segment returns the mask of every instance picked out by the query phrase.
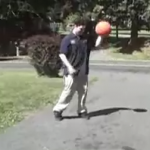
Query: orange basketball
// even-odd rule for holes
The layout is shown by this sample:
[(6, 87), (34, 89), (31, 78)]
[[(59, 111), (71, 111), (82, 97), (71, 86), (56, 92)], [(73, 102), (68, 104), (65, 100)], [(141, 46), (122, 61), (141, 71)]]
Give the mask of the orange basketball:
[(98, 23), (97, 24), (95, 28), (95, 32), (99, 35), (101, 35), (105, 36), (110, 34), (111, 32), (111, 26), (109, 22), (105, 21), (101, 21)]

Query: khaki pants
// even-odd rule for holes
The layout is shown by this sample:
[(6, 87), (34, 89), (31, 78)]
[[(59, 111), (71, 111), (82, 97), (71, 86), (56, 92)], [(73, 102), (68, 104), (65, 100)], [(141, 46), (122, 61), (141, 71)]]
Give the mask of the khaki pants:
[(72, 98), (76, 91), (77, 91), (78, 95), (78, 110), (77, 108), (78, 113), (82, 113), (86, 111), (87, 111), (85, 104), (86, 100), (87, 93), (88, 87), (88, 77), (87, 75), (77, 76), (73, 77), (72, 75), (67, 75), (69, 76), (64, 76), (64, 88), (56, 105), (54, 106), (53, 111), (57, 111), (62, 112), (66, 109), (70, 102)]

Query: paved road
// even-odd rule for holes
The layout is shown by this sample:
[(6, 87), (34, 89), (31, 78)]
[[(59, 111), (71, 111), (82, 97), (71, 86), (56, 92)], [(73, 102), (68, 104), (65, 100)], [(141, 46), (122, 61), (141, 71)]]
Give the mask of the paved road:
[(58, 122), (54, 120), (51, 107), (49, 106), (34, 116), (30, 117), (14, 127), (7, 130), (7, 132), (0, 136), (0, 150), (149, 150), (150, 148), (150, 118), (149, 120), (150, 112), (150, 96), (149, 92), (150, 86), (150, 81), (149, 74), (145, 74), (129, 73), (102, 72), (92, 71), (90, 75), (97, 77), (98, 81), (94, 84), (90, 86), (88, 96), (87, 106), (90, 113), (91, 119), (89, 120), (83, 120), (76, 117), (76, 97), (75, 95), (74, 100), (64, 114), (65, 118), (62, 122)]
[[(137, 72), (150, 73), (150, 62), (148, 61), (139, 62), (133, 61), (97, 61), (91, 60), (90, 62), (90, 66), (92, 70), (108, 71), (123, 72)], [(0, 62), (0, 69), (11, 70), (30, 70), (34, 68), (29, 64), (29, 62), (25, 60), (23, 61), (14, 61)]]

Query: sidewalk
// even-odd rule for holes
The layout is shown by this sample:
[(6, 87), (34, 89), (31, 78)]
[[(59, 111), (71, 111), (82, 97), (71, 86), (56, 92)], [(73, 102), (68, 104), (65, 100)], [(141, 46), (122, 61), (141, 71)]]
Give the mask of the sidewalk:
[[(128, 60), (120, 58), (113, 58), (112, 56), (108, 55), (106, 51), (104, 50), (95, 50), (97, 51), (92, 51), (90, 55), (90, 62), (95, 63), (109, 63), (107, 64), (111, 63), (116, 64), (122, 63), (120, 64), (150, 64), (150, 60)], [(10, 57), (12, 56), (8, 57), (0, 57), (0, 63), (4, 61), (4, 62), (8, 62), (6, 61), (10, 62), (11, 60), (11, 62), (28, 61), (29, 57), (27, 56), (20, 56), (18, 57), (14, 56)]]
[(136, 72), (149, 73), (150, 71), (150, 60), (128, 60), (112, 58), (110, 55), (109, 57), (105, 51), (93, 51), (91, 54), (90, 58), (90, 62), (91, 66), (96, 66), (97, 70), (99, 67), (99, 69), (107, 71), (113, 71), (130, 72)]
[[(106, 51), (92, 51), (90, 57), (90, 65), (91, 67), (97, 69), (95, 70), (113, 71), (130, 72), (135, 72), (150, 73), (150, 60), (131, 60), (115, 59), (110, 56), (109, 56), (104, 52)], [(1, 61), (0, 64), (0, 68), (20, 68), (20, 69), (25, 67), (26, 68), (31, 68), (31, 66), (28, 61), (29, 58), (27, 57), (21, 57), (19, 58), (21, 59), (17, 60)]]

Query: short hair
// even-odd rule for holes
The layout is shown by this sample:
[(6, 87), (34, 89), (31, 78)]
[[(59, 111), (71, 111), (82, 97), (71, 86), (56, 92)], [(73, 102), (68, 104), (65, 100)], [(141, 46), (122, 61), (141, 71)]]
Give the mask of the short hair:
[(73, 21), (73, 24), (77, 26), (84, 25), (86, 25), (86, 19), (80, 16), (76, 17)]

